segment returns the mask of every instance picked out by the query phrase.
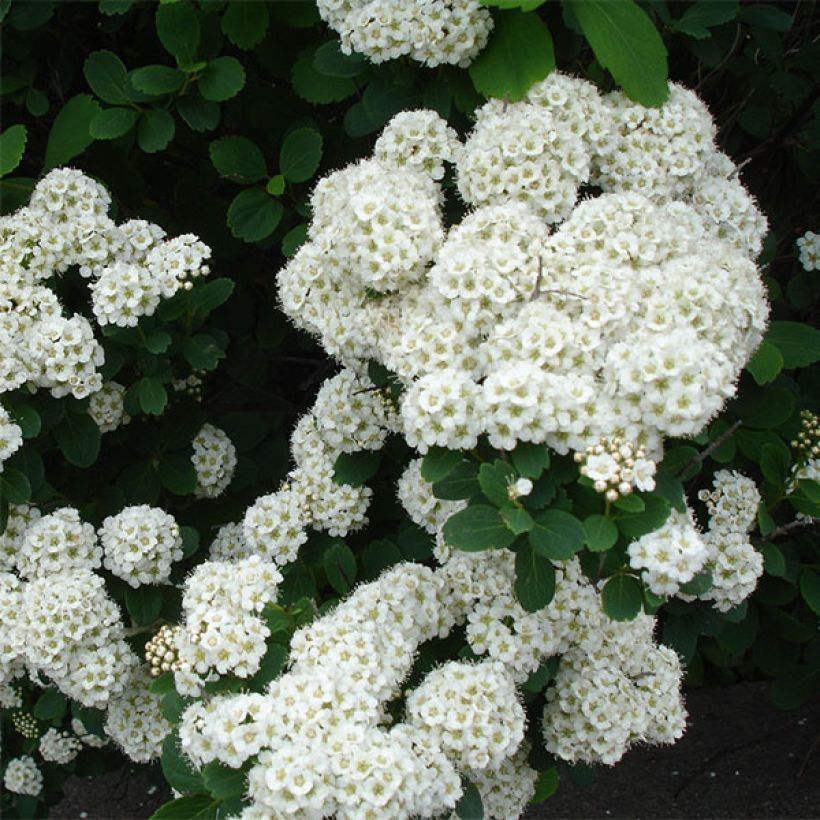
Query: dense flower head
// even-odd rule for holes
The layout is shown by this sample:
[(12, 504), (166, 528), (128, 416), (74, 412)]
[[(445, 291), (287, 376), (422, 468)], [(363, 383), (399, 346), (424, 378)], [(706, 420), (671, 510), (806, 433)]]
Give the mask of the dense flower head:
[(5, 769), (3, 781), (5, 787), (8, 791), (16, 794), (36, 796), (40, 794), (43, 786), (43, 776), (34, 759), (28, 755), (23, 755), (9, 761)]
[(799, 254), (799, 261), (804, 270), (809, 271), (820, 270), (820, 233), (816, 233), (811, 231), (808, 231), (797, 239), (796, 242)]
[(8, 570), (16, 568), (20, 553), (28, 527), (42, 516), (39, 509), (29, 504), (14, 505), (10, 504), (5, 530), (0, 535), (0, 570)]
[(399, 0), (319, 0), (318, 7), (321, 17), (340, 35), (342, 52), (349, 54), (353, 51), (363, 54), (375, 63), (407, 56), (429, 67), (448, 64), (466, 67), (484, 47), (493, 24), (489, 11), (476, 0), (414, 0), (410, 3)]
[(26, 530), (18, 553), (16, 565), (21, 576), (29, 579), (59, 574), (77, 569), (98, 569), (101, 563), (102, 554), (93, 525), (81, 521), (78, 510), (66, 506), (46, 516), (39, 517), (30, 524)]
[(23, 441), (21, 428), (15, 423), (11, 419), (7, 411), (0, 405), (0, 472), (2, 472), (4, 462), (19, 449)]
[(117, 382), (111, 381), (103, 383), (102, 388), (90, 396), (88, 412), (102, 432), (110, 432), (130, 422), (130, 416), (124, 411), (124, 403), (126, 388)]
[(205, 498), (214, 498), (220, 496), (231, 482), (237, 462), (236, 449), (226, 432), (206, 422), (193, 440), (193, 452), (192, 461), (196, 472), (197, 480), (196, 495)]
[(65, 765), (75, 758), (82, 747), (82, 743), (76, 736), (69, 732), (64, 732), (52, 727), (47, 730), (40, 739), (39, 748), (40, 755), (46, 761)]

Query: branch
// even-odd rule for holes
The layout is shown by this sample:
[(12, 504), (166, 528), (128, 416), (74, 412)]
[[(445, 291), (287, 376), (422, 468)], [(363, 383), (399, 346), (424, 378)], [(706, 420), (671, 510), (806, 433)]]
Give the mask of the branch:
[(734, 423), (716, 439), (703, 451), (697, 455), (682, 469), (678, 472), (677, 477), (682, 478), (692, 468), (700, 464), (725, 441), (734, 434), (734, 433), (742, 424), (742, 420), (739, 419)]
[(763, 538), (766, 541), (771, 541), (788, 533), (794, 530), (815, 526), (820, 524), (820, 519), (809, 517), (810, 518), (797, 519), (789, 523), (776, 528)]

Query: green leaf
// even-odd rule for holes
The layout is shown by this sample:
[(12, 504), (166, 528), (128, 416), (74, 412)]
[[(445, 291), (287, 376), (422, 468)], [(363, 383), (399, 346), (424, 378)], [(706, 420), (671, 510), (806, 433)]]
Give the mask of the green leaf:
[(346, 56), (341, 50), (338, 38), (324, 44), (317, 49), (313, 57), (313, 66), (319, 73), (329, 77), (351, 78), (360, 75), (367, 67), (367, 61), (364, 55), (353, 53)]
[(462, 794), (455, 807), (455, 815), (462, 820), (483, 820), (484, 816), (484, 811), (482, 799), (480, 793), (477, 788), (466, 776), (462, 775)]
[(102, 100), (113, 105), (124, 105), (130, 102), (128, 74), (126, 67), (117, 55), (109, 51), (95, 51), (88, 56), (83, 65), (83, 72), (87, 82), (96, 95)]
[(304, 182), (311, 178), (317, 170), (322, 154), (322, 135), (313, 128), (306, 127), (297, 129), (288, 134), (281, 147), (279, 157), (280, 170), (284, 177), (292, 183)]
[(27, 139), (27, 128), (23, 125), (17, 124), (9, 127), (0, 135), (0, 177), (4, 176), (14, 170), (22, 160)]
[(509, 529), (496, 508), (485, 505), (478, 504), (469, 506), (451, 516), (445, 523), (443, 532), (446, 542), (455, 548), (467, 551), (481, 551), (487, 549), (504, 548), (510, 546), (516, 537)]
[(189, 93), (176, 100), (177, 111), (188, 126), (195, 132), (205, 132), (213, 130), (218, 126), (221, 115), (221, 110), (219, 104), (203, 99), (199, 94)]
[(184, 697), (175, 692), (166, 693), (162, 698), (161, 705), (161, 711), (166, 720), (173, 724), (178, 723), (183, 713), (193, 700), (187, 697)]
[(532, 11), (544, 4), (547, 0), (480, 0), (481, 5), (505, 9), (520, 9), (523, 11)]
[(448, 476), (458, 464), (462, 463), (463, 457), (462, 452), (435, 446), (430, 448), (423, 458), (420, 470), (422, 478), (430, 483), (434, 483), (442, 480)]
[(515, 478), (515, 470), (511, 465), (497, 458), (492, 464), (486, 462), (480, 466), (478, 480), (482, 492), (491, 503), (498, 507), (510, 504), (509, 485)]
[(744, 3), (739, 14), (740, 20), (752, 26), (757, 26), (779, 32), (789, 31), (793, 23), (792, 15), (770, 4), (754, 4)]
[(187, 558), (196, 553), (200, 546), (200, 539), (198, 531), (194, 528), (189, 526), (183, 526), (179, 528), (182, 541), (183, 558)]
[(98, 8), (101, 13), (107, 16), (124, 15), (130, 10), (135, 0), (99, 0)]
[(643, 512), (646, 508), (646, 504), (641, 496), (633, 494), (622, 495), (612, 504), (616, 509), (631, 513), (638, 513)]
[(198, 285), (191, 291), (191, 304), (194, 311), (198, 316), (204, 317), (223, 304), (229, 299), (235, 288), (235, 281), (224, 276)]
[(35, 408), (26, 404), (19, 404), (7, 408), (12, 419), (21, 429), (21, 433), (24, 439), (34, 438), (42, 431), (42, 418)]
[(551, 561), (538, 554), (529, 543), (524, 542), (516, 552), (515, 563), (516, 578), (514, 587), (517, 599), (523, 608), (529, 612), (536, 612), (549, 604), (554, 596), (555, 588), (555, 571)]
[(516, 535), (520, 535), (531, 531), (535, 525), (535, 522), (531, 516), (526, 510), (509, 505), (501, 508), (502, 517), (509, 529)]
[(739, 10), (738, 0), (701, 0), (688, 7), (680, 19), (673, 22), (671, 27), (676, 30), (698, 39), (708, 38), (711, 34), (710, 29), (736, 18)]
[(266, 192), (272, 196), (278, 196), (284, 193), (286, 185), (284, 176), (277, 174), (269, 179), (266, 185)]
[(809, 480), (799, 480), (797, 487), (787, 498), (790, 504), (799, 512), (814, 517), (820, 517), (820, 483)]
[(49, 100), (45, 93), (36, 88), (29, 88), (26, 94), (25, 104), (28, 111), (32, 116), (39, 117), (45, 115), (49, 108)]
[(222, 18), (221, 26), (223, 32), (233, 44), (244, 50), (251, 50), (262, 42), (268, 29), (269, 21), (268, 9), (264, 2), (234, 2), (229, 3)]
[(602, 606), (605, 613), (614, 621), (629, 621), (635, 619), (641, 610), (643, 597), (641, 583), (631, 575), (619, 574), (610, 578), (604, 586), (601, 595)]
[(190, 457), (174, 453), (166, 453), (160, 460), (157, 470), (160, 480), (164, 487), (174, 494), (182, 496), (192, 494), (197, 487), (197, 478), (196, 471)]
[(139, 122), (137, 133), (137, 140), (140, 148), (146, 153), (156, 153), (166, 148), (173, 138), (175, 131), (175, 123), (170, 114), (165, 109), (152, 109), (144, 113)]
[(162, 608), (163, 598), (163, 592), (160, 587), (148, 585), (142, 585), (136, 588), (128, 586), (125, 592), (125, 602), (127, 611), (137, 626), (144, 626), (154, 623), (158, 618)]
[(786, 562), (782, 552), (775, 544), (769, 542), (765, 542), (760, 545), (759, 550), (763, 555), (765, 572), (770, 575), (777, 577), (783, 577), (786, 573)]
[(798, 708), (820, 691), (820, 665), (803, 664), (782, 670), (781, 675), (771, 685), (770, 694), (771, 700), (778, 708), (786, 710)]
[(72, 464), (79, 467), (90, 467), (96, 460), (100, 451), (101, 436), (100, 429), (90, 416), (85, 413), (79, 414), (70, 412), (66, 412), (61, 421), (53, 430), (54, 435), (61, 450), (66, 459)]
[(662, 105), (669, 95), (667, 53), (660, 35), (648, 15), (632, 0), (569, 0), (569, 4), (600, 65), (609, 70), (616, 82), (621, 86), (628, 97), (646, 106), (655, 107)]
[[(224, 800), (239, 796), (243, 796), (246, 788), (246, 774), (240, 769), (229, 768), (215, 760), (203, 767), (202, 776), (206, 788), (215, 799)], [(242, 3), (238, 5), (246, 5)]]
[(258, 242), (269, 236), (277, 227), (282, 217), (283, 211), (283, 205), (262, 191), (254, 189), (247, 189), (238, 194), (233, 200), (228, 210), (227, 222), (232, 234), (237, 238), (250, 242)]
[(783, 359), (783, 368), (788, 369), (807, 367), (820, 360), (820, 331), (806, 324), (789, 321), (774, 321), (770, 324), (764, 340), (778, 349)]
[(337, 542), (324, 554), (323, 565), (328, 581), (334, 589), (341, 595), (347, 594), (354, 585), (357, 575), (357, 569), (355, 556), (349, 546), (342, 542)]
[(209, 147), (209, 152), (212, 163), (221, 176), (238, 182), (251, 183), (257, 182), (268, 176), (265, 161), (261, 151), (252, 140), (239, 136), (227, 136), (212, 142)]
[[(190, 761), (183, 754), (180, 749), (178, 733), (176, 731), (167, 735), (162, 743), (161, 766), (165, 779), (172, 788), (182, 793), (204, 791), (205, 787), (201, 774), (197, 773)], [(165, 815), (169, 817), (174, 815)], [(175, 815), (179, 817), (184, 815)]]
[(172, 342), (171, 336), (164, 331), (159, 330), (155, 330), (147, 336), (144, 343), (145, 349), (154, 354), (161, 354), (167, 351)]
[(523, 99), (531, 86), (546, 77), (555, 67), (554, 49), (549, 29), (536, 13), (523, 13), (519, 11), (502, 11), (495, 18), (495, 26), (487, 45), (469, 67), (469, 73), (476, 89), (485, 96), (506, 98), (515, 101)]
[(294, 256), (307, 239), (307, 224), (300, 224), (288, 231), (282, 239), (281, 249), (284, 256), (289, 258)]
[(337, 457), (334, 467), (334, 481), (338, 484), (348, 484), (354, 486), (361, 486), (377, 472), (381, 459), (381, 454), (376, 451), (363, 450), (351, 453), (342, 453)]
[(656, 493), (644, 495), (645, 507), (643, 511), (634, 513), (619, 511), (615, 516), (616, 523), (621, 534), (627, 538), (633, 540), (657, 529), (666, 521), (671, 510), (671, 505), (665, 498)]
[(809, 569), (804, 569), (800, 577), (800, 589), (803, 598), (808, 605), (816, 615), (820, 616), (820, 575)]
[(554, 794), (558, 788), (559, 780), (558, 769), (554, 766), (539, 772), (534, 793), (531, 799), (531, 804), (537, 804), (542, 802)]
[(176, 68), (163, 65), (150, 65), (132, 71), (130, 75), (131, 82), (136, 89), (151, 96), (161, 96), (174, 93), (180, 89), (185, 81), (185, 73)]
[(137, 384), (137, 394), (140, 408), (145, 413), (151, 415), (161, 415), (167, 404), (167, 393), (165, 388), (162, 383), (150, 377), (143, 377)]
[(215, 102), (222, 102), (232, 98), (240, 92), (245, 84), (245, 71), (241, 64), (236, 58), (228, 56), (221, 56), (210, 62), (199, 77), (198, 84), (199, 90), (203, 98)]
[(534, 444), (521, 441), (510, 454), (513, 464), (520, 475), (535, 480), (550, 466), (550, 455), (548, 447), (542, 444)]
[(162, 673), (151, 682), (149, 686), (149, 692), (158, 695), (163, 695), (175, 691), (174, 672), (167, 671)]
[(477, 463), (463, 460), (454, 467), (444, 479), (434, 482), (433, 487), (433, 495), (437, 498), (443, 500), (460, 500), (469, 498), (479, 490), (478, 475), (479, 468)]
[(713, 584), (713, 578), (712, 573), (708, 571), (703, 571), (689, 581), (681, 585), (680, 589), (685, 595), (698, 596), (704, 594), (712, 588)]
[(340, 77), (329, 77), (317, 71), (313, 63), (315, 51), (312, 47), (300, 53), (291, 70), (291, 82), (296, 93), (302, 98), (314, 104), (325, 104), (340, 101), (355, 93), (356, 87), (351, 79)]
[(217, 817), (218, 802), (213, 800), (210, 796), (197, 794), (175, 799), (163, 804), (148, 820), (204, 820)]
[(212, 370), (216, 368), (220, 360), (226, 357), (225, 351), (217, 345), (212, 336), (205, 334), (197, 334), (183, 340), (183, 353), (186, 359), (195, 370)]
[(116, 107), (103, 110), (89, 123), (89, 132), (94, 139), (105, 140), (118, 138), (129, 132), (136, 124), (139, 114), (136, 110), (129, 108)]
[(540, 513), (535, 518), (535, 526), (529, 534), (529, 542), (537, 553), (545, 558), (553, 560), (567, 560), (582, 548), (586, 535), (584, 527), (576, 517), (566, 512), (554, 508)]
[(66, 697), (55, 688), (49, 688), (44, 690), (35, 703), (32, 711), (35, 717), (40, 719), (49, 721), (61, 719), (65, 712), (68, 703)]
[(201, 31), (199, 17), (195, 9), (186, 1), (169, 4), (162, 4), (157, 8), (155, 20), (157, 34), (163, 46), (177, 61), (180, 66), (188, 66), (195, 62), (200, 43)]
[(789, 472), (790, 464), (790, 456), (787, 450), (776, 446), (772, 444), (764, 444), (761, 450), (761, 455), (760, 464), (764, 477), (773, 484), (778, 487), (782, 486)]
[(44, 167), (46, 171), (65, 164), (80, 154), (94, 141), (89, 132), (90, 123), (102, 109), (99, 105), (89, 94), (78, 94), (67, 102), (56, 117), (51, 127), (46, 148)]
[(773, 381), (781, 371), (784, 365), (784, 360), (778, 348), (770, 342), (764, 340), (748, 363), (746, 368), (751, 374), (758, 385), (763, 385)]
[(590, 515), (584, 520), (583, 525), (585, 533), (584, 541), (588, 549), (592, 552), (603, 552), (611, 548), (616, 543), (618, 536), (618, 530), (614, 522), (610, 519), (602, 515)]
[(0, 496), (12, 504), (25, 504), (30, 500), (32, 491), (31, 485), (27, 476), (17, 469), (6, 466), (4, 470), (0, 473)]

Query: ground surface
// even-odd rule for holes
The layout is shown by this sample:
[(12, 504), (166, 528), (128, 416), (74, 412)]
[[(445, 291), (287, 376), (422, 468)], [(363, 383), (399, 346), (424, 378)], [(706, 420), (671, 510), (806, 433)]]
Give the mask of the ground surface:
[[(743, 684), (725, 688), (708, 688), (687, 693), (690, 722), (686, 735), (675, 747), (635, 749), (617, 767), (598, 769), (593, 785), (578, 787), (564, 777), (555, 796), (528, 814), (527, 818), (606, 818), (820, 818), (820, 698), (794, 712), (780, 712), (768, 703), (763, 684)], [(161, 791), (148, 792), (152, 788), (144, 775), (115, 773), (89, 780), (74, 779), (67, 784), (65, 799), (51, 811), (50, 817), (65, 820), (81, 817), (144, 820), (167, 798)]]

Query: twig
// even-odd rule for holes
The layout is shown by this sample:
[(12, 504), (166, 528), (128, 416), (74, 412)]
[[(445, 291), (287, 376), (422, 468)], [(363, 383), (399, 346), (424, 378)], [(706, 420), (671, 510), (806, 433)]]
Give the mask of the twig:
[(678, 478), (683, 478), (686, 473), (693, 467), (697, 466), (701, 463), (736, 431), (742, 424), (742, 420), (737, 420), (702, 452), (697, 455), (682, 469), (678, 473)]
[(796, 529), (814, 526), (820, 523), (820, 519), (816, 518), (807, 518), (803, 519), (797, 519), (787, 524), (778, 527), (764, 537), (764, 541), (771, 541)]

